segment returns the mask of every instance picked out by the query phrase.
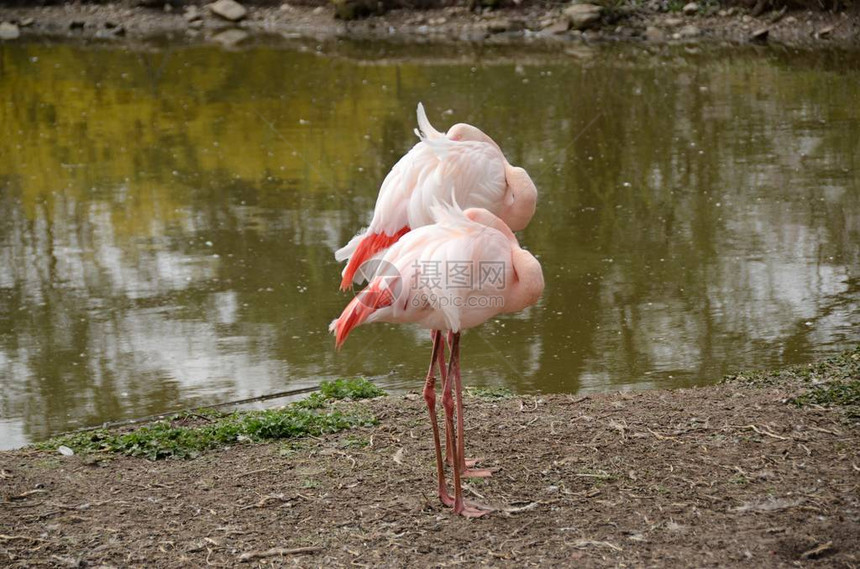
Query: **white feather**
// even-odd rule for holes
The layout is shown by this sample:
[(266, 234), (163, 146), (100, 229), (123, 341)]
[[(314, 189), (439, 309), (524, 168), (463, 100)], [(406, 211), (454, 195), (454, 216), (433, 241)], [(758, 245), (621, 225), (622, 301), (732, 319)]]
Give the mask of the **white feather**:
[(450, 149), (455, 143), (444, 134), (434, 128), (427, 117), (423, 104), (419, 102), (417, 109), (418, 128), (414, 131), (422, 143), (426, 144), (433, 152), (439, 161), (444, 161), (448, 156)]
[(433, 139), (443, 137), (444, 135), (433, 127), (426, 114), (423, 104), (420, 101), (417, 106), (417, 117), (418, 127), (415, 131), (416, 135), (423, 141), (427, 139)]

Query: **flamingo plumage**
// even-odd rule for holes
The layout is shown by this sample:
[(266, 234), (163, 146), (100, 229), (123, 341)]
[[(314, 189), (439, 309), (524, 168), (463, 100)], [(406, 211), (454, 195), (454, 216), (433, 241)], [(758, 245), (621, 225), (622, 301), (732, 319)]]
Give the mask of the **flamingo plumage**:
[(366, 277), (360, 270), (362, 264), (377, 256), (411, 230), (433, 223), (433, 217), (430, 211), (432, 204), (451, 204), (453, 199), (464, 208), (484, 208), (496, 215), (515, 232), (524, 229), (534, 214), (537, 194), (534, 184), (526, 171), (509, 163), (496, 142), (478, 128), (464, 123), (455, 124), (445, 133), (438, 132), (428, 120), (423, 105), (419, 102), (417, 112), (419, 142), (395, 164), (382, 183), (370, 224), (334, 254), (337, 260), (347, 262), (342, 274), (341, 289), (346, 290), (355, 282), (361, 282)]
[[(443, 504), (453, 507), (455, 513), (471, 517), (484, 515), (490, 508), (466, 502), (463, 497), (460, 465), (465, 465), (462, 396), (459, 352), (460, 332), (476, 326), (499, 314), (519, 311), (536, 303), (543, 291), (544, 283), (541, 267), (536, 258), (520, 246), (514, 234), (501, 218), (482, 208), (459, 209), (456, 203), (452, 206), (435, 206), (430, 209), (437, 222), (413, 230), (405, 234), (382, 255), (367, 285), (347, 306), (339, 317), (331, 323), (330, 330), (335, 334), (337, 347), (341, 347), (352, 330), (361, 325), (373, 322), (413, 323), (432, 330), (433, 350), (423, 393), (430, 415), (434, 438), (439, 496)], [(442, 401), (445, 413), (448, 450), (453, 448), (453, 498), (447, 491), (435, 405), (435, 370), (438, 366), (443, 382)], [(450, 279), (451, 274), (437, 274), (436, 267), (445, 267), (447, 272), (455, 264), (479, 272), (471, 282), (461, 279)], [(445, 332), (451, 349), (450, 361), (446, 371), (444, 354)], [(480, 269), (496, 269), (490, 273), (493, 279), (481, 279)], [(454, 428), (455, 405), (457, 428)]]

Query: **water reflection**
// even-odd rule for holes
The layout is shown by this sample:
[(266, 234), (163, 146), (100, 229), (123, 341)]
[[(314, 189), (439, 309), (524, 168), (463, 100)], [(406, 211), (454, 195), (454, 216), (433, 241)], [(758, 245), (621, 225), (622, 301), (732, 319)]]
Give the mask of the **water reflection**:
[(537, 308), (489, 323), (465, 337), (464, 355), (469, 384), (506, 384), (518, 390), (577, 391), (712, 383), (729, 369), (796, 362), (852, 345), (860, 320), (860, 190), (857, 172), (860, 156), (860, 71), (852, 54), (830, 52), (784, 55), (774, 52), (649, 53), (638, 48), (557, 54), (348, 44), (256, 48), (234, 53), (207, 47), (177, 47), (148, 52), (62, 45), (19, 44), (0, 48), (0, 405), (0, 446), (13, 446), (77, 426), (316, 384), (321, 378), (362, 373), (394, 388), (417, 388), (429, 349), (426, 332), (383, 325), (359, 329), (338, 355), (325, 328), (347, 299), (336, 292), (340, 271), (331, 254), (366, 222), (381, 178), (412, 142), (414, 103), (422, 99), (439, 127), (460, 120), (478, 124), (498, 139), (512, 162), (527, 167), (542, 193), (537, 215), (522, 239), (544, 262), (548, 290)]

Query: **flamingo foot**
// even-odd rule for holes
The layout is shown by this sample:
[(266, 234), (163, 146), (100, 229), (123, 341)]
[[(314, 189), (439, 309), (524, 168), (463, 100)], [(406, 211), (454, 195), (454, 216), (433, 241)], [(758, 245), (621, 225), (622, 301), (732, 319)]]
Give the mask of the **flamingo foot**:
[[(470, 459), (468, 458), (464, 459), (464, 465), (460, 468), (462, 470), (473, 467), (477, 464), (485, 460), (482, 456), (481, 458)], [(449, 466), (453, 466), (453, 458), (449, 456), (446, 456), (446, 462)]]
[(464, 500), (459, 506), (455, 505), (454, 508), (454, 513), (469, 518), (475, 518), (483, 516), (493, 511), (493, 508), (485, 505), (474, 503)]
[(464, 478), (483, 478), (492, 477), (493, 473), (498, 469), (475, 469), (467, 468), (460, 471), (460, 475)]
[(467, 517), (479, 517), (494, 511), (494, 508), (481, 504), (463, 500), (459, 510), (454, 497), (450, 495), (445, 487), (439, 487), (439, 498), (442, 504), (446, 507), (453, 508), (455, 513)]
[(449, 507), (454, 507), (455, 503), (454, 498), (450, 495), (445, 487), (440, 487), (438, 492), (440, 500), (444, 506)]
[[(485, 478), (490, 477), (499, 469), (474, 469), (473, 467), (484, 460), (483, 456), (482, 458), (470, 459), (465, 459), (463, 464), (460, 468), (460, 475), (464, 478)], [(452, 466), (453, 460), (448, 460), (448, 466)]]

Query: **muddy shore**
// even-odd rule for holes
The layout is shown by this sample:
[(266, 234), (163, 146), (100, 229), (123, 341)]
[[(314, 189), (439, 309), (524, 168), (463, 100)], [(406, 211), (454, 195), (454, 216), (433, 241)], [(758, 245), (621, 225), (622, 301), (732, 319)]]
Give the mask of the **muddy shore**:
[(587, 23), (573, 22), (564, 5), (505, 8), (477, 13), (464, 7), (450, 7), (426, 10), (393, 10), (381, 15), (350, 21), (336, 19), (333, 5), (313, 6), (285, 4), (274, 6), (247, 6), (247, 13), (234, 22), (213, 13), (205, 4), (144, 6), (128, 1), (103, 4), (75, 3), (30, 7), (0, 5), (1, 38), (12, 41), (29, 38), (70, 38), (111, 41), (157, 39), (196, 41), (215, 41), (232, 47), (258, 37), (382, 39), (410, 42), (546, 43), (558, 45), (615, 41), (662, 43), (727, 42), (732, 43), (772, 43), (796, 46), (832, 46), (855, 47), (860, 45), (860, 12), (854, 10), (837, 13), (825, 12), (776, 10), (753, 16), (750, 11), (737, 7), (719, 10), (705, 4), (695, 9), (660, 12), (647, 7), (602, 9), (599, 17)]
[[(11, 567), (64, 566), (135, 566), (162, 567), (264, 565), (315, 567), (487, 566), (856, 567), (860, 561), (860, 445), (857, 374), (860, 352), (854, 351), (835, 365), (824, 363), (785, 373), (740, 375), (723, 384), (707, 388), (581, 396), (467, 397), (467, 451), (497, 470), (492, 478), (468, 480), (468, 497), (497, 508), (490, 516), (472, 521), (453, 516), (435, 498), (432, 442), (424, 405), (417, 393), (333, 405), (373, 413), (379, 422), (333, 434), (264, 444), (241, 443), (190, 459), (148, 460), (105, 453), (68, 455), (30, 448), (0, 453), (0, 564)], [(839, 399), (851, 406), (829, 405)]]

